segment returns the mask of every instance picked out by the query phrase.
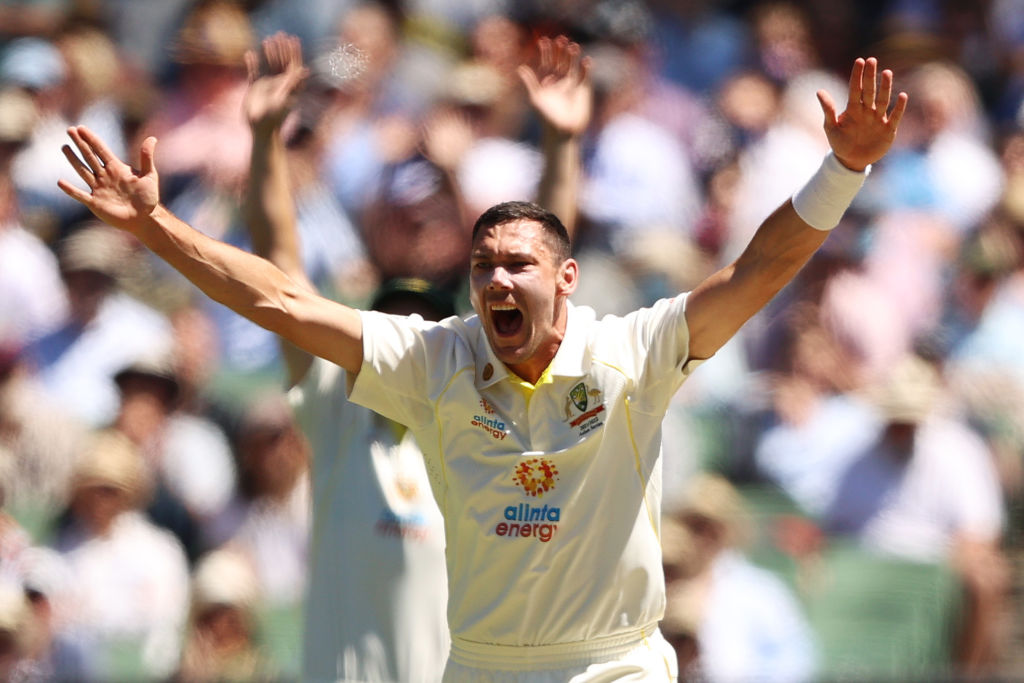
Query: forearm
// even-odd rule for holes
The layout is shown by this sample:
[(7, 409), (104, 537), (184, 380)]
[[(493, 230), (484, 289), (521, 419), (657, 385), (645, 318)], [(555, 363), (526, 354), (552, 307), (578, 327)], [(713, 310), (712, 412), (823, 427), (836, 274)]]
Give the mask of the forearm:
[(281, 270), (265, 259), (211, 238), (196, 230), (176, 217), (165, 206), (159, 205), (141, 226), (132, 232), (155, 254), (177, 270), (200, 289), (204, 294), (262, 325), (272, 324), (270, 309), (283, 307), (280, 300), (290, 297), (297, 284)]
[(291, 342), (308, 353), (325, 358), (356, 374), (362, 365), (362, 337), (361, 320), (357, 311), (319, 296), (299, 284), (267, 260), (206, 236), (187, 225), (159, 204), (146, 220), (132, 231), (146, 246), (193, 283), (206, 295), (246, 318)]
[(700, 301), (701, 310), (714, 311), (728, 311), (728, 315), (717, 315), (697, 318), (691, 321), (691, 336), (708, 350), (694, 353), (694, 357), (708, 358), (751, 317), (771, 300), (803, 267), (827, 238), (828, 233), (808, 226), (794, 210), (791, 201), (787, 201), (762, 223), (746, 248), (737, 260), (711, 276), (695, 289), (692, 296)]
[(293, 196), (289, 177), (285, 146), (279, 128), (270, 130), (254, 129), (249, 181), (243, 204), (243, 210), (255, 253), (269, 260), (296, 280), (305, 281), (305, 276), (301, 258), (301, 249), (297, 230)]
[(544, 166), (538, 190), (537, 203), (552, 212), (560, 218), (571, 237), (575, 234), (581, 169), (580, 165), (580, 143), (578, 137), (556, 131), (549, 126), (545, 126), (542, 144), (544, 160)]
[[(249, 182), (243, 204), (244, 215), (250, 234), (254, 252), (269, 260), (299, 284), (312, 291), (316, 290), (306, 276), (302, 260), (292, 193), (288, 175), (286, 149), (279, 128), (261, 129), (254, 127)], [(295, 385), (305, 376), (312, 360), (311, 355), (279, 336), (281, 350), (288, 372), (289, 385)]]

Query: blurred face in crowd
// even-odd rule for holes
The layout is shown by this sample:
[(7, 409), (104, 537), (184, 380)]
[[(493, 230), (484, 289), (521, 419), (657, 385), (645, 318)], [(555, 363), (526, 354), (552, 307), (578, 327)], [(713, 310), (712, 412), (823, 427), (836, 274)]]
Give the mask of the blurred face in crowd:
[(110, 529), (117, 516), (130, 508), (130, 499), (129, 492), (122, 488), (114, 485), (100, 482), (89, 482), (77, 488), (72, 503), (72, 508), (75, 516), (91, 534), (98, 536), (105, 535)]
[(244, 611), (235, 606), (223, 604), (216, 604), (205, 607), (197, 618), (197, 626), (207, 640), (216, 648), (220, 650), (231, 651), (245, 647), (249, 642), (249, 632), (247, 619)]
[(687, 532), (691, 552), (687, 556), (687, 566), (683, 568), (684, 576), (693, 577), (704, 572), (726, 544), (726, 531), (721, 523), (697, 512), (687, 511), (679, 517)]
[(293, 424), (280, 421), (250, 425), (241, 436), (240, 446), (242, 462), (249, 489), (253, 495), (276, 497), (289, 494), (306, 465), (306, 443)]
[(472, 303), (481, 320), (484, 331), (496, 356), (515, 373), (528, 381), (535, 382), (553, 358), (564, 335), (567, 315), (565, 300), (576, 289), (579, 268), (574, 259), (557, 259), (552, 241), (537, 221), (522, 219), (480, 229), (472, 245), (470, 286)]
[(69, 299), (71, 314), (78, 323), (84, 325), (92, 321), (98, 313), (102, 303), (114, 288), (115, 282), (109, 275), (93, 270), (74, 270), (62, 272), (62, 277), (65, 284)]

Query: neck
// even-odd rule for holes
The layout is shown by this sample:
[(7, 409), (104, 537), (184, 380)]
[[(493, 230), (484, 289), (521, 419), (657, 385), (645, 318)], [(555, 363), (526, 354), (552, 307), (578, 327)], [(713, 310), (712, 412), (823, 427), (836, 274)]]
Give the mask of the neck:
[(557, 353), (564, 338), (567, 326), (568, 309), (564, 298), (558, 298), (556, 302), (556, 312), (553, 327), (553, 332), (550, 338), (541, 343), (533, 354), (523, 362), (512, 365), (506, 364), (509, 370), (524, 380), (535, 385), (553, 360)]

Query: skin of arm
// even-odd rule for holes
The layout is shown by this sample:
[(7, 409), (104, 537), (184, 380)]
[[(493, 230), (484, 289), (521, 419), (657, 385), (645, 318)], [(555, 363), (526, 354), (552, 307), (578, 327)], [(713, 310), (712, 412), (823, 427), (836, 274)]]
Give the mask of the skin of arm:
[[(292, 190), (288, 175), (286, 151), (281, 129), (284, 120), (292, 107), (295, 93), (309, 73), (302, 64), (301, 45), (297, 38), (277, 33), (263, 42), (263, 61), (254, 50), (245, 55), (250, 84), (243, 104), (253, 137), (249, 181), (243, 201), (243, 213), (255, 253), (277, 266), (297, 284), (312, 292), (316, 291), (304, 272)], [(282, 354), (287, 368), (289, 387), (298, 384), (307, 373), (313, 356), (279, 336)]]
[(575, 232), (581, 169), (580, 158), (580, 136), (586, 131), (592, 116), (593, 96), (590, 78), (591, 61), (589, 57), (581, 57), (581, 47), (561, 35), (554, 39), (543, 37), (538, 40), (539, 63), (536, 70), (525, 64), (519, 66), (517, 72), (527, 91), (531, 105), (543, 121), (542, 147), (544, 166), (538, 190), (537, 203), (557, 215), (562, 220), (571, 238)]
[[(794, 277), (826, 239), (829, 232), (813, 228), (802, 220), (788, 200), (763, 222), (744, 251), (737, 260), (710, 276), (693, 290), (687, 303), (686, 317), (690, 332), (690, 357), (697, 359), (709, 358)], [(847, 109), (840, 114), (828, 92), (819, 91), (817, 95), (825, 116), (824, 130), (836, 159), (848, 169), (860, 172), (883, 157), (895, 138), (898, 125), (906, 109), (908, 96), (900, 92), (890, 113), (889, 107), (892, 96), (893, 74), (888, 69), (881, 72), (880, 87), (876, 87), (878, 67), (876, 58), (856, 59), (851, 73)]]
[(351, 373), (358, 374), (362, 361), (362, 335), (361, 320), (357, 311), (316, 294), (265, 259), (208, 237), (177, 218), (159, 202), (159, 181), (155, 161), (156, 138), (150, 136), (142, 143), (139, 169), (133, 169), (115, 156), (101, 139), (84, 126), (68, 128), (68, 133), (82, 158), (77, 156), (68, 144), (61, 149), (73, 168), (90, 189), (84, 191), (62, 179), (57, 184), (65, 193), (85, 206), (102, 221), (132, 234), (158, 256), (181, 273), (207, 295), (257, 324), (284, 337), (306, 351), (336, 363)]

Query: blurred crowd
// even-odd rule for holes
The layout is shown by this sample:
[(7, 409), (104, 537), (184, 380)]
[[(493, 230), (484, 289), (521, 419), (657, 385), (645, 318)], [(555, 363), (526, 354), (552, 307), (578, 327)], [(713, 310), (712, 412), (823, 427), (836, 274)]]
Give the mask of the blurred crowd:
[[(55, 183), (73, 176), (61, 152), (67, 125), (87, 124), (123, 158), (133, 159), (144, 136), (155, 135), (164, 203), (200, 231), (249, 249), (241, 208), (252, 140), (242, 110), (246, 51), (277, 30), (299, 36), (312, 74), (286, 130), (305, 269), (319, 289), (348, 304), (366, 305), (379, 283), (399, 275), (425, 278), (464, 299), (470, 226), (480, 212), (497, 201), (532, 198), (541, 175), (541, 130), (515, 73), (540, 35), (568, 34), (591, 57), (596, 109), (586, 134), (574, 251), (585, 274), (573, 301), (615, 315), (687, 289), (737, 256), (758, 224), (815, 170), (828, 149), (815, 92), (823, 87), (842, 103), (853, 57), (875, 55), (911, 99), (894, 148), (875, 168), (840, 226), (796, 281), (684, 385), (665, 423), (663, 542), (670, 601), (663, 627), (694, 680), (787, 680), (886, 675), (1022, 675), (1024, 635), (1015, 631), (1024, 488), (1024, 154), (1024, 2), (697, 0), (386, 0), (0, 0), (0, 680), (276, 680), (295, 677), (309, 525), (308, 447), (281, 394), (282, 366), (274, 336), (207, 299), (126, 235), (92, 220)], [(883, 639), (886, 624), (901, 636), (875, 668), (856, 647), (858, 629)], [(897, 575), (932, 589), (900, 613)]]

